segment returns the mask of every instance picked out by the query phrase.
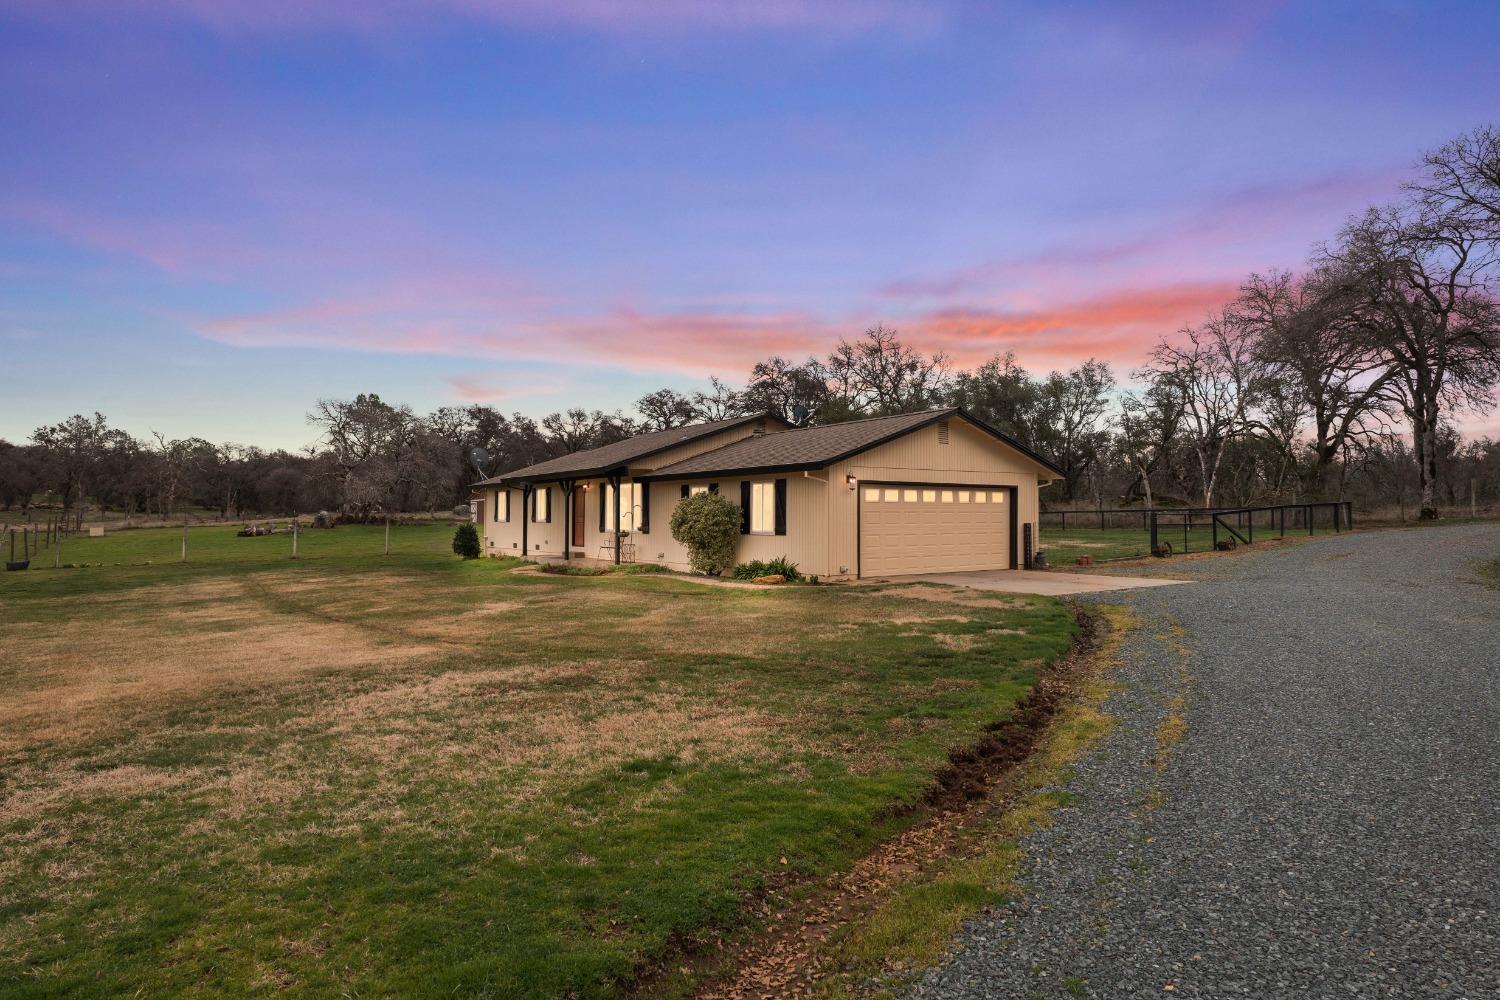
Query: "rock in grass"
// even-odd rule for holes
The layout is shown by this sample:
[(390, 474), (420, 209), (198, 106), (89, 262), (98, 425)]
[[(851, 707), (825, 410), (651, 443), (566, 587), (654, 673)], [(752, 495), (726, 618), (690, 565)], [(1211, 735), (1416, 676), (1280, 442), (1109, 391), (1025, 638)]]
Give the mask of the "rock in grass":
[(767, 584), (771, 585), (780, 584), (784, 584), (786, 580), (785, 576), (778, 574), (773, 574), (754, 578), (752, 582), (756, 584)]

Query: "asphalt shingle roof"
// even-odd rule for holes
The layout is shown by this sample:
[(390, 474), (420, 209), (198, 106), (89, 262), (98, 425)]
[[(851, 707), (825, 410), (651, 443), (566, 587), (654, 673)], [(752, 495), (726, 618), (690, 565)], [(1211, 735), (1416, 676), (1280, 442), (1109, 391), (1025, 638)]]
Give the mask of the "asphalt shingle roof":
[(651, 454), (669, 449), (718, 432), (761, 419), (777, 420), (766, 414), (755, 414), (691, 425), (638, 435), (612, 444), (572, 453), (501, 474), (479, 482), (476, 486), (493, 485), (516, 480), (543, 480), (564, 477), (597, 474), (624, 467)]
[(955, 408), (926, 411), (824, 425), (753, 436), (651, 472), (651, 477), (676, 477), (769, 469), (810, 468), (826, 466), (846, 456), (958, 412)]
[(1059, 476), (1061, 471), (1019, 443), (974, 418), (959, 407), (939, 409), (797, 429), (750, 437), (654, 471), (642, 478), (684, 478), (703, 475), (721, 475), (762, 471), (822, 468), (922, 427), (952, 416), (961, 417)]

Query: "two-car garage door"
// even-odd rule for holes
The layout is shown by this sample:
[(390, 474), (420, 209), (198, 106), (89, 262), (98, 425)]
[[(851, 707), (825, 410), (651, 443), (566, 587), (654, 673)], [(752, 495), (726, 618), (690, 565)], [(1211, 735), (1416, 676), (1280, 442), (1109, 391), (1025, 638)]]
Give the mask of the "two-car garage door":
[(946, 486), (942, 487), (866, 485), (860, 487), (860, 576), (874, 576), (1001, 569), (1010, 568), (1010, 536), (1013, 499), (1010, 488)]

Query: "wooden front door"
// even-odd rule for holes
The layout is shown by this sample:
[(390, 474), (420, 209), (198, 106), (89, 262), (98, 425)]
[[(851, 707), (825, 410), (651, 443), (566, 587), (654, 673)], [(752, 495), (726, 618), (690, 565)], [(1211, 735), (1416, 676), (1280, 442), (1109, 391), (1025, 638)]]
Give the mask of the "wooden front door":
[(585, 544), (585, 527), (584, 504), (585, 490), (580, 486), (576, 486), (573, 491), (571, 505), (571, 543), (573, 547), (583, 548)]

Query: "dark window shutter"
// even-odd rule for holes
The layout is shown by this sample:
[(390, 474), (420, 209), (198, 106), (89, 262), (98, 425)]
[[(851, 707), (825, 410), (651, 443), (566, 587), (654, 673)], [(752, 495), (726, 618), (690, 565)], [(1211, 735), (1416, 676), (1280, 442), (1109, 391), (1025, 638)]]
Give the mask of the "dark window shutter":
[(641, 483), (640, 488), (641, 516), (639, 529), (642, 534), (648, 534), (650, 525), (650, 483)]
[(708, 483), (708, 492), (710, 493), (717, 494), (719, 491), (719, 483)]
[(751, 526), (751, 497), (752, 485), (749, 480), (742, 480), (740, 494), (741, 517), (740, 534), (749, 534)]
[(605, 498), (609, 487), (608, 483), (601, 481), (600, 486), (598, 502), (598, 529), (602, 534), (606, 529), (605, 509), (606, 503)]
[(787, 535), (787, 479), (776, 479), (774, 484), (775, 500), (774, 531), (776, 535)]
[(532, 488), (530, 495), (530, 502), (529, 521), (536, 522), (537, 517), (537, 492)]
[(685, 499), (689, 497), (690, 493), (690, 484), (685, 483), (680, 486), (680, 492), (681, 498)]
[(511, 506), (511, 497), (512, 491), (508, 489), (503, 491), (505, 509), (504, 514), (504, 519), (506, 523), (510, 522), (512, 517)]
[(501, 509), (500, 505), (501, 501), (501, 490), (496, 490), (493, 497), (494, 501), (492, 516), (492, 521), (497, 522), (501, 522)]
[(547, 489), (547, 523), (552, 524), (552, 487), (548, 486)]

